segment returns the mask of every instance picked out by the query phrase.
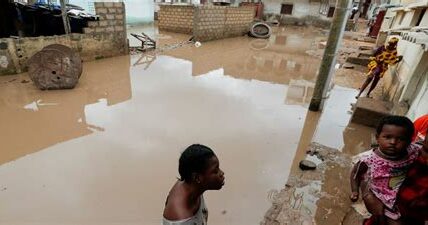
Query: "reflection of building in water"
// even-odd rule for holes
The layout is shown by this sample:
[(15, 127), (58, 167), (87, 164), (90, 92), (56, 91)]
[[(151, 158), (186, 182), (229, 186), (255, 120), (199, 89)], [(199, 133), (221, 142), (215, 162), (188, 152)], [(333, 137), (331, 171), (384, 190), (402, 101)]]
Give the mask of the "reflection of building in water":
[(315, 83), (310, 81), (304, 80), (290, 80), (286, 95), (285, 102), (287, 104), (308, 104), (310, 101), (313, 94)]
[[(5, 129), (0, 129), (1, 147), (0, 164), (10, 161), (58, 143), (93, 133), (93, 129), (101, 130), (103, 129), (86, 123), (85, 110), (86, 105), (98, 103), (100, 99), (106, 99), (108, 107), (127, 100), (131, 99), (131, 90), (129, 72), (129, 57), (117, 57), (110, 59), (85, 63), (83, 73), (78, 84), (74, 89), (68, 90), (44, 91), (37, 90), (32, 83), (22, 84), (19, 79), (13, 82), (7, 83), (0, 82), (0, 123)], [(27, 76), (19, 76), (27, 78)]]
[[(320, 35), (301, 30), (293, 31), (298, 28), (288, 29), (277, 31), (268, 39), (257, 39), (244, 37), (232, 38), (226, 40), (203, 43), (203, 47), (186, 51), (181, 49), (165, 53), (178, 58), (183, 58), (192, 62), (192, 75), (196, 76), (205, 74), (216, 69), (223, 68), (226, 75), (242, 79), (253, 79), (283, 84), (288, 84), (291, 79), (296, 80), (306, 80), (310, 81), (314, 80), (321, 60), (305, 53), (306, 51), (314, 48), (315, 39)], [(217, 46), (221, 44), (221, 49)]]

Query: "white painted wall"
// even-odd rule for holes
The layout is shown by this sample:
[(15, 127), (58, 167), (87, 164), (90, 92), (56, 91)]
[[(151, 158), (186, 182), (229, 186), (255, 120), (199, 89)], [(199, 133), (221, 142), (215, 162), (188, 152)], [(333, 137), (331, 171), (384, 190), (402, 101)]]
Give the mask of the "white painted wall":
[(425, 74), (425, 79), (423, 84), (419, 91), (419, 92), (413, 103), (410, 108), (407, 115), (410, 119), (414, 120), (419, 117), (423, 115), (428, 113), (428, 70)]
[(426, 11), (424, 15), (420, 24), (420, 26), (428, 26), (428, 11)]
[(397, 11), (395, 17), (394, 22), (393, 20), (392, 28), (394, 29), (399, 27), (400, 25), (399, 23), (402, 17), (404, 17), (404, 11)]
[(265, 0), (263, 1), (264, 5), (264, 13), (267, 13), (280, 14), (281, 9), (281, 5), (282, 3), (293, 4), (293, 8), (292, 15), (290, 16), (301, 17), (309, 15), (319, 15), (320, 3), (310, 3), (309, 0)]
[(413, 17), (415, 13), (415, 12), (413, 9), (412, 11), (406, 12), (404, 16), (404, 18), (400, 26), (402, 27), (406, 27), (411, 26), (411, 24)]
[(387, 10), (386, 14), (385, 15), (384, 19), (381, 26), (381, 31), (384, 31), (389, 29), (392, 28), (393, 24), (392, 23), (394, 22), (394, 18), (395, 18), (397, 13), (396, 12), (391, 10)]
[(398, 75), (401, 81), (405, 84), (409, 82), (410, 78), (413, 74), (412, 75), (413, 70), (417, 67), (421, 59), (424, 52), (420, 45), (403, 40), (400, 40), (397, 47), (398, 54), (403, 56), (403, 60), (402, 61), (400, 67), (398, 71)]

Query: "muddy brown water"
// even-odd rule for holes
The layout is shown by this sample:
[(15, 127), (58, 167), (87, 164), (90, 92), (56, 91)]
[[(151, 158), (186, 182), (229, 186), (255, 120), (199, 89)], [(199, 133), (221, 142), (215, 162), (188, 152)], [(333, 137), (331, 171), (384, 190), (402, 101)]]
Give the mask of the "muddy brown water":
[[(205, 193), (210, 213), (209, 224), (259, 224), (270, 205), (269, 193), (282, 188), (299, 159), (305, 157), (305, 147), (313, 140), (331, 147), (354, 153), (367, 145), (365, 136), (355, 140), (353, 133), (357, 128), (347, 125), (350, 115), (347, 111), (357, 90), (336, 86), (332, 90), (323, 113), (308, 113), (307, 109), (320, 60), (304, 53), (315, 47), (322, 35), (317, 29), (278, 28), (269, 40), (261, 40), (242, 37), (204, 43), (200, 48), (187, 44), (153, 54), (117, 57), (85, 63), (83, 74), (77, 87), (72, 90), (40, 91), (30, 82), (27, 74), (0, 77), (0, 203), (0, 224), (10, 225), (61, 224), (96, 225), (103, 224), (159, 224), (166, 195), (177, 176), (177, 163), (180, 152), (191, 143), (203, 143), (214, 149), (226, 174), (226, 184), (222, 191)], [(162, 46), (183, 42), (188, 39), (187, 35), (160, 33), (155, 28), (152, 33)]]

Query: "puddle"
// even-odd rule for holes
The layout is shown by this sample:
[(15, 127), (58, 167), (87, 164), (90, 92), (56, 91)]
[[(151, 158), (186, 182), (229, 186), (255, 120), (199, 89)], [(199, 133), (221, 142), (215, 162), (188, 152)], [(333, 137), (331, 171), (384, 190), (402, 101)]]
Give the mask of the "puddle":
[[(153, 55), (126, 56), (85, 63), (83, 75), (77, 87), (73, 90), (39, 91), (31, 83), (7, 82), (12, 77), (0, 77), (0, 123), (5, 128), (0, 130), (1, 145), (0, 164), (0, 187), (7, 187), (0, 195), (0, 212), (0, 224), (70, 224), (87, 225), (110, 224), (159, 224), (166, 195), (177, 176), (177, 163), (180, 152), (191, 143), (206, 144), (214, 149), (226, 174), (226, 185), (222, 191), (206, 193), (206, 198), (210, 213), (210, 224), (259, 224), (271, 205), (272, 191), (282, 189), (297, 160), (306, 156), (306, 150), (313, 137), (321, 143), (334, 147), (341, 146), (349, 152), (355, 151), (354, 145), (363, 147), (366, 143), (359, 140), (347, 141), (343, 136), (353, 137), (359, 129), (345, 128), (349, 116), (343, 108), (355, 90), (334, 86), (324, 114), (308, 112), (307, 108), (320, 59), (305, 54), (306, 50), (316, 48), (318, 31), (298, 28), (278, 29), (269, 40), (264, 41), (243, 37), (204, 43), (198, 48), (191, 45)], [(160, 33), (155, 29), (149, 28), (161, 45), (180, 42), (188, 39), (188, 35)], [(25, 73), (17, 76), (20, 80), (29, 78)]]

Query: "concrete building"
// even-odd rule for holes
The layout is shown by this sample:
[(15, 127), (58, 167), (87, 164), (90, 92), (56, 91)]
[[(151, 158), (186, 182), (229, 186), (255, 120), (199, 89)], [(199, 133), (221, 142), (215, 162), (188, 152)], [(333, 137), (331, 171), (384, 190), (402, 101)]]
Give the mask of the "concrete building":
[[(328, 25), (334, 13), (336, 0), (262, 0), (265, 18), (274, 17), (284, 24), (304, 24), (313, 23), (314, 20), (320, 20)], [(209, 5), (219, 2), (228, 2), (232, 6), (238, 6), (241, 2), (252, 3), (257, 3), (261, 0), (154, 0), (155, 4), (155, 18), (157, 18), (157, 14), (159, 10), (159, 6), (164, 4), (185, 5), (200, 5), (198, 4)]]
[(428, 0), (421, 0), (417, 1), (407, 1), (403, 7), (388, 10), (387, 15), (388, 19), (382, 25), (381, 32), (378, 38), (378, 43), (382, 44), (392, 36), (396, 36), (400, 38), (398, 49), (399, 55), (403, 55), (403, 61), (396, 66), (391, 67), (388, 74), (384, 79), (384, 87), (383, 92), (385, 99), (405, 106), (407, 115), (412, 119), (424, 114), (428, 113), (428, 19)]
[(305, 24), (310, 23), (314, 20), (319, 20), (330, 21), (334, 13), (336, 0), (289, 0), (285, 1), (281, 0), (263, 0), (264, 8), (264, 14), (268, 17), (274, 16), (279, 18), (280, 22), (284, 24)]

